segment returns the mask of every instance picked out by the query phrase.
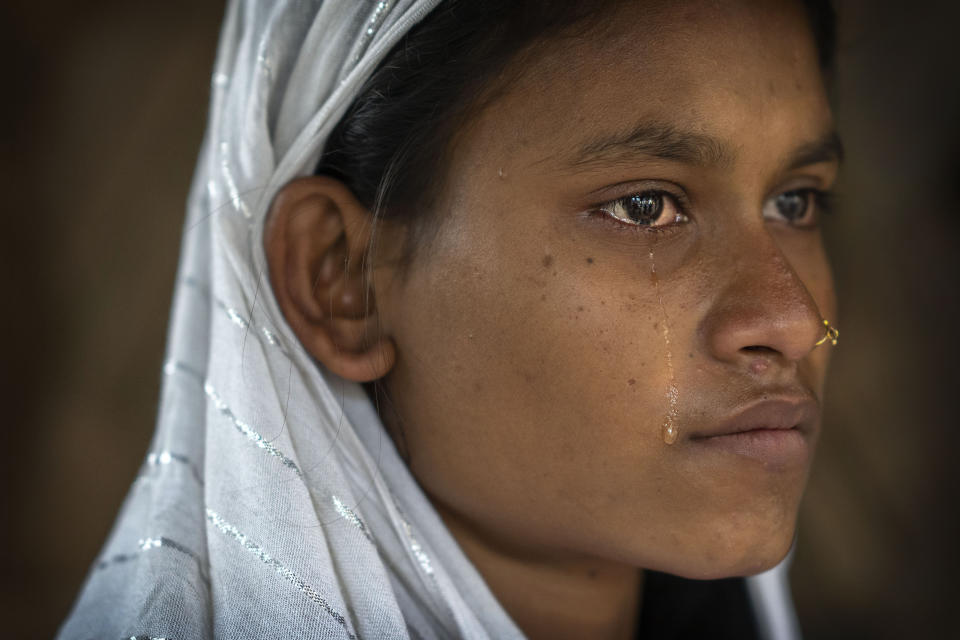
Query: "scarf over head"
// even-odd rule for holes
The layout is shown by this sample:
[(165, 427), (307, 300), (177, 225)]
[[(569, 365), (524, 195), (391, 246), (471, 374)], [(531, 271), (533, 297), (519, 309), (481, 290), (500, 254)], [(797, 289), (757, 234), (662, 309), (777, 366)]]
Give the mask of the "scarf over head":
[[(299, 344), (282, 317), (269, 286), (262, 237), (265, 215), (276, 192), (291, 179), (312, 173), (330, 133), (381, 60), (412, 26), (425, 17), (441, 0), (236, 0), (229, 2), (213, 75), (209, 121), (189, 199), (170, 326), (157, 428), (150, 450), (106, 544), (60, 634), (60, 638), (519, 638), (523, 636), (451, 536), (403, 462), (361, 387), (323, 371)], [(769, 637), (793, 638), (793, 619), (782, 566), (747, 581), (761, 630)]]

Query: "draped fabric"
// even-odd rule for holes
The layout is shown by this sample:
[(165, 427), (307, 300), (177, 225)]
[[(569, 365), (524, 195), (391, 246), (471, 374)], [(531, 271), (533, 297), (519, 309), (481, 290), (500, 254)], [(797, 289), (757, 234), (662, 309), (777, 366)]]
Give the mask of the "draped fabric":
[[(312, 173), (327, 137), (378, 63), (409, 29), (428, 14), (441, 0), (235, 0), (228, 5), (213, 75), (209, 121), (189, 199), (171, 318), (156, 432), (141, 471), (59, 637), (64, 638), (518, 638), (523, 637), (449, 533), (397, 453), (364, 390), (325, 371), (303, 350), (282, 318), (268, 285), (261, 236), (266, 210), (279, 188), (295, 177)], [(754, 602), (784, 602), (788, 627), (791, 613), (779, 568), (758, 583)]]

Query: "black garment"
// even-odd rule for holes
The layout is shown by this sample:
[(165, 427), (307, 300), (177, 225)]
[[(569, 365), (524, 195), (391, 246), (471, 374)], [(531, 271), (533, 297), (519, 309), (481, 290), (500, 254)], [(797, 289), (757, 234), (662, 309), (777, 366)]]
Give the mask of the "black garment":
[(640, 615), (635, 637), (640, 640), (759, 640), (756, 621), (746, 589), (745, 578), (734, 578), (715, 580), (691, 580), (653, 571), (645, 571)]

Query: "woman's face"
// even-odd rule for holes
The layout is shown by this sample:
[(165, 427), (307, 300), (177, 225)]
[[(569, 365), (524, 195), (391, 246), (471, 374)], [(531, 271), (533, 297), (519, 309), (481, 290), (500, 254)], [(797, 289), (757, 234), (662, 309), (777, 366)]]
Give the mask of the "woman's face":
[[(792, 541), (796, 515), (817, 434), (829, 343), (814, 347), (835, 315), (833, 284), (821, 240), (819, 191), (831, 188), (839, 161), (831, 115), (802, 6), (784, 3), (662, 2), (659, 7), (627, 8), (608, 18), (606, 31), (542, 45), (522, 63), (521, 75), (462, 131), (443, 170), (437, 232), (403, 272), (384, 259), (373, 275), (380, 322), (397, 347), (397, 364), (384, 381), (394, 401), (411, 469), (451, 525), (513, 550), (576, 554), (702, 578), (756, 573), (780, 561)], [(401, 244), (386, 229), (384, 247)]]

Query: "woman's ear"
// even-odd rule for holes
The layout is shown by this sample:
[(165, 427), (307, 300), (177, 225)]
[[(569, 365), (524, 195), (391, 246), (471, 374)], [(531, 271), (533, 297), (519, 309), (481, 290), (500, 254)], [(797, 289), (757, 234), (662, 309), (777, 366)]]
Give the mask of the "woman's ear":
[(271, 205), (264, 232), (264, 246), (268, 262), (270, 282), (281, 310), (297, 337), (309, 353), (333, 373), (352, 381), (367, 382), (383, 377), (395, 363), (395, 348), (391, 339), (380, 334), (372, 291), (367, 282), (365, 266), (373, 225), (373, 216), (340, 181), (325, 176), (313, 176), (294, 180), (281, 189)]

